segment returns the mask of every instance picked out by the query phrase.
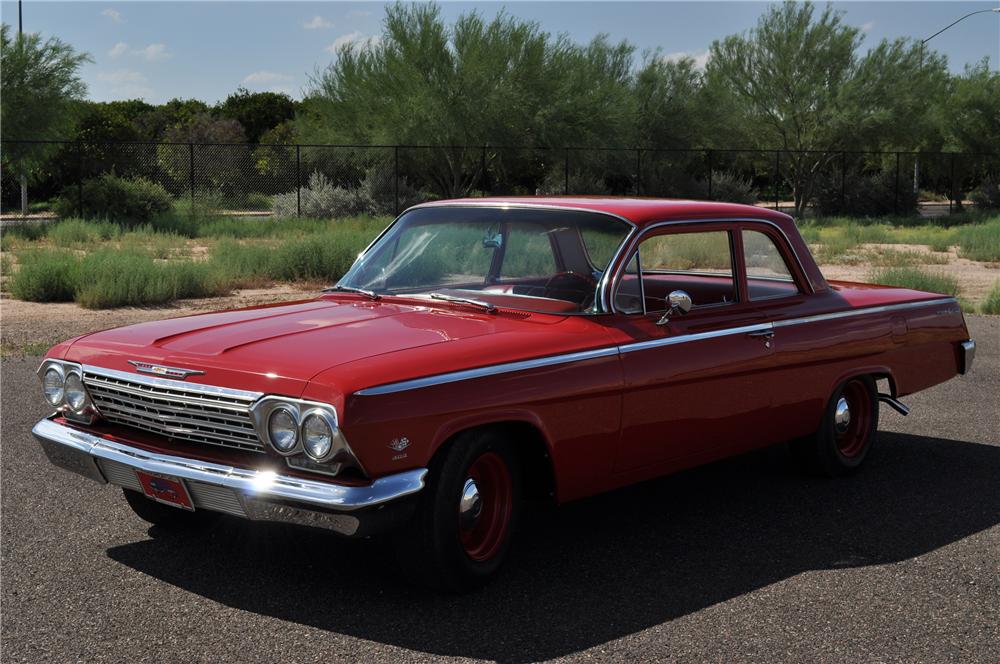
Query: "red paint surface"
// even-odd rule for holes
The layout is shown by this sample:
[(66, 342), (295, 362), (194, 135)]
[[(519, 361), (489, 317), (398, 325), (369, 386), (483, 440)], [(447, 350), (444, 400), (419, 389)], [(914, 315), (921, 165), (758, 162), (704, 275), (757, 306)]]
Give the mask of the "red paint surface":
[[(129, 359), (206, 371), (186, 381), (327, 401), (337, 407), (344, 432), (366, 469), (373, 477), (425, 466), (439, 446), (457, 432), (475, 425), (515, 421), (532, 425), (543, 435), (554, 467), (558, 500), (569, 500), (815, 431), (828, 398), (839, 383), (854, 374), (889, 376), (900, 397), (954, 377), (958, 367), (957, 343), (969, 337), (957, 303), (776, 328), (770, 348), (760, 338), (734, 335), (377, 396), (356, 396), (359, 389), (415, 378), (545, 356), (882, 305), (938, 299), (940, 294), (824, 280), (789, 216), (756, 207), (700, 202), (597, 198), (515, 199), (475, 199), (474, 204), (526, 202), (585, 208), (624, 216), (642, 229), (657, 222), (713, 218), (761, 219), (773, 223), (721, 222), (720, 228), (748, 227), (770, 234), (790, 263), (802, 293), (790, 297), (693, 311), (665, 326), (654, 325), (658, 315), (485, 314), (457, 305), (387, 296), (377, 303), (352, 294), (331, 294), (311, 300), (146, 323), (88, 335), (54, 347), (49, 356), (130, 372)], [(96, 431), (162, 448), (175, 445), (117, 427), (97, 426)], [(260, 457), (214, 449), (203, 454), (238, 464), (261, 465)], [(403, 435), (412, 443), (401, 456), (387, 444)], [(178, 445), (180, 455), (198, 455), (197, 445)], [(617, 270), (629, 255), (626, 251), (611, 269)], [(740, 277), (740, 294), (746, 296), (746, 282)], [(742, 259), (737, 256), (736, 273), (742, 275)]]

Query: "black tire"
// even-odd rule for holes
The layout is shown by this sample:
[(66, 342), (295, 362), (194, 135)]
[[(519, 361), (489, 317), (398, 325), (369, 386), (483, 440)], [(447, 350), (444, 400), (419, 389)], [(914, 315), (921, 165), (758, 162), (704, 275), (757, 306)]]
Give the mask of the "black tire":
[[(443, 592), (466, 592), (480, 587), (490, 581), (500, 570), (506, 557), (517, 524), (521, 503), (521, 480), (512, 446), (496, 431), (484, 430), (460, 435), (430, 465), (426, 486), (423, 490), (414, 516), (395, 538), (395, 551), (401, 570), (409, 581)], [(500, 477), (506, 472), (509, 483), (506, 498), (498, 498), (503, 478), (495, 479), (493, 488), (481, 476), (483, 506), (475, 525), (463, 528), (460, 522), (460, 501), (468, 479), (480, 469), (485, 459)], [(507, 514), (501, 533), (488, 524), (499, 524), (500, 514)], [(490, 502), (509, 506), (509, 510), (495, 508), (490, 512)], [(488, 536), (473, 537), (483, 525)], [(480, 539), (492, 544), (477, 547)]]
[(135, 514), (145, 521), (166, 530), (178, 531), (183, 530), (195, 530), (204, 528), (217, 520), (220, 514), (204, 510), (190, 511), (163, 504), (153, 500), (138, 492), (123, 488), (123, 494), (129, 506)]
[[(854, 472), (863, 464), (876, 440), (879, 415), (879, 404), (875, 380), (869, 376), (858, 376), (847, 380), (837, 387), (827, 404), (820, 427), (816, 433), (792, 443), (792, 452), (798, 463), (811, 473), (829, 477), (840, 477)], [(837, 410), (842, 398), (848, 403), (848, 422), (845, 426), (842, 418), (838, 426)]]

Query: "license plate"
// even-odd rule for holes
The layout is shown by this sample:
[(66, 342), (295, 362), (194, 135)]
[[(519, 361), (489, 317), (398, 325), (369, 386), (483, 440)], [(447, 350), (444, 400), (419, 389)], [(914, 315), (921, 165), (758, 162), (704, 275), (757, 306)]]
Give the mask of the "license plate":
[(194, 511), (193, 503), (185, 485), (181, 479), (175, 477), (136, 470), (136, 474), (145, 495), (161, 503), (188, 510)]

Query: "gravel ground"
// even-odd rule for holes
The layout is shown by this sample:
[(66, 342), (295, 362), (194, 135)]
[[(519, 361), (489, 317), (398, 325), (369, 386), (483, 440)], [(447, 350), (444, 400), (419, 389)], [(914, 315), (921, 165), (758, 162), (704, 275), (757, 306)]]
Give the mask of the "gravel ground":
[(2, 652), (4, 662), (214, 662), (423, 661), (458, 658), (521, 662), (550, 659), (619, 661), (996, 662), (1000, 632), (1000, 318), (968, 317), (980, 350), (973, 373), (909, 398), (910, 418), (883, 409), (882, 436), (863, 472), (842, 481), (804, 479), (789, 468), (781, 449), (764, 451), (534, 515), (526, 522), (505, 574), (481, 593), (457, 598), (428, 595), (397, 582), (391, 556), (379, 544), (346, 542), (318, 532), (227, 521), (203, 536), (174, 536), (147, 528), (129, 511), (119, 493), (49, 466), (28, 430), (45, 412), (33, 373), (38, 358), (7, 358), (2, 369)]

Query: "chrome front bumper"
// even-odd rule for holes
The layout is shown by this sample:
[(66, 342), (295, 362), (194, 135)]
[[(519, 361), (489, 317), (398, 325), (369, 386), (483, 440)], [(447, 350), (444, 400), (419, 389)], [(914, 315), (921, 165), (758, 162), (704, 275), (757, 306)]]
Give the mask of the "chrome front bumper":
[(959, 373), (963, 375), (967, 373), (971, 370), (975, 355), (976, 347), (975, 340), (970, 339), (960, 343), (960, 360)]
[(345, 535), (368, 534), (362, 527), (362, 520), (380, 520), (376, 515), (392, 502), (419, 492), (423, 487), (427, 469), (416, 469), (380, 478), (367, 485), (347, 486), (283, 475), (270, 471), (258, 471), (156, 453), (105, 439), (46, 418), (36, 423), (32, 432), (53, 464), (101, 483), (109, 483), (137, 491), (141, 490), (134, 469), (183, 478), (191, 494), (195, 507), (227, 513), (253, 520), (284, 522), (326, 528)]

